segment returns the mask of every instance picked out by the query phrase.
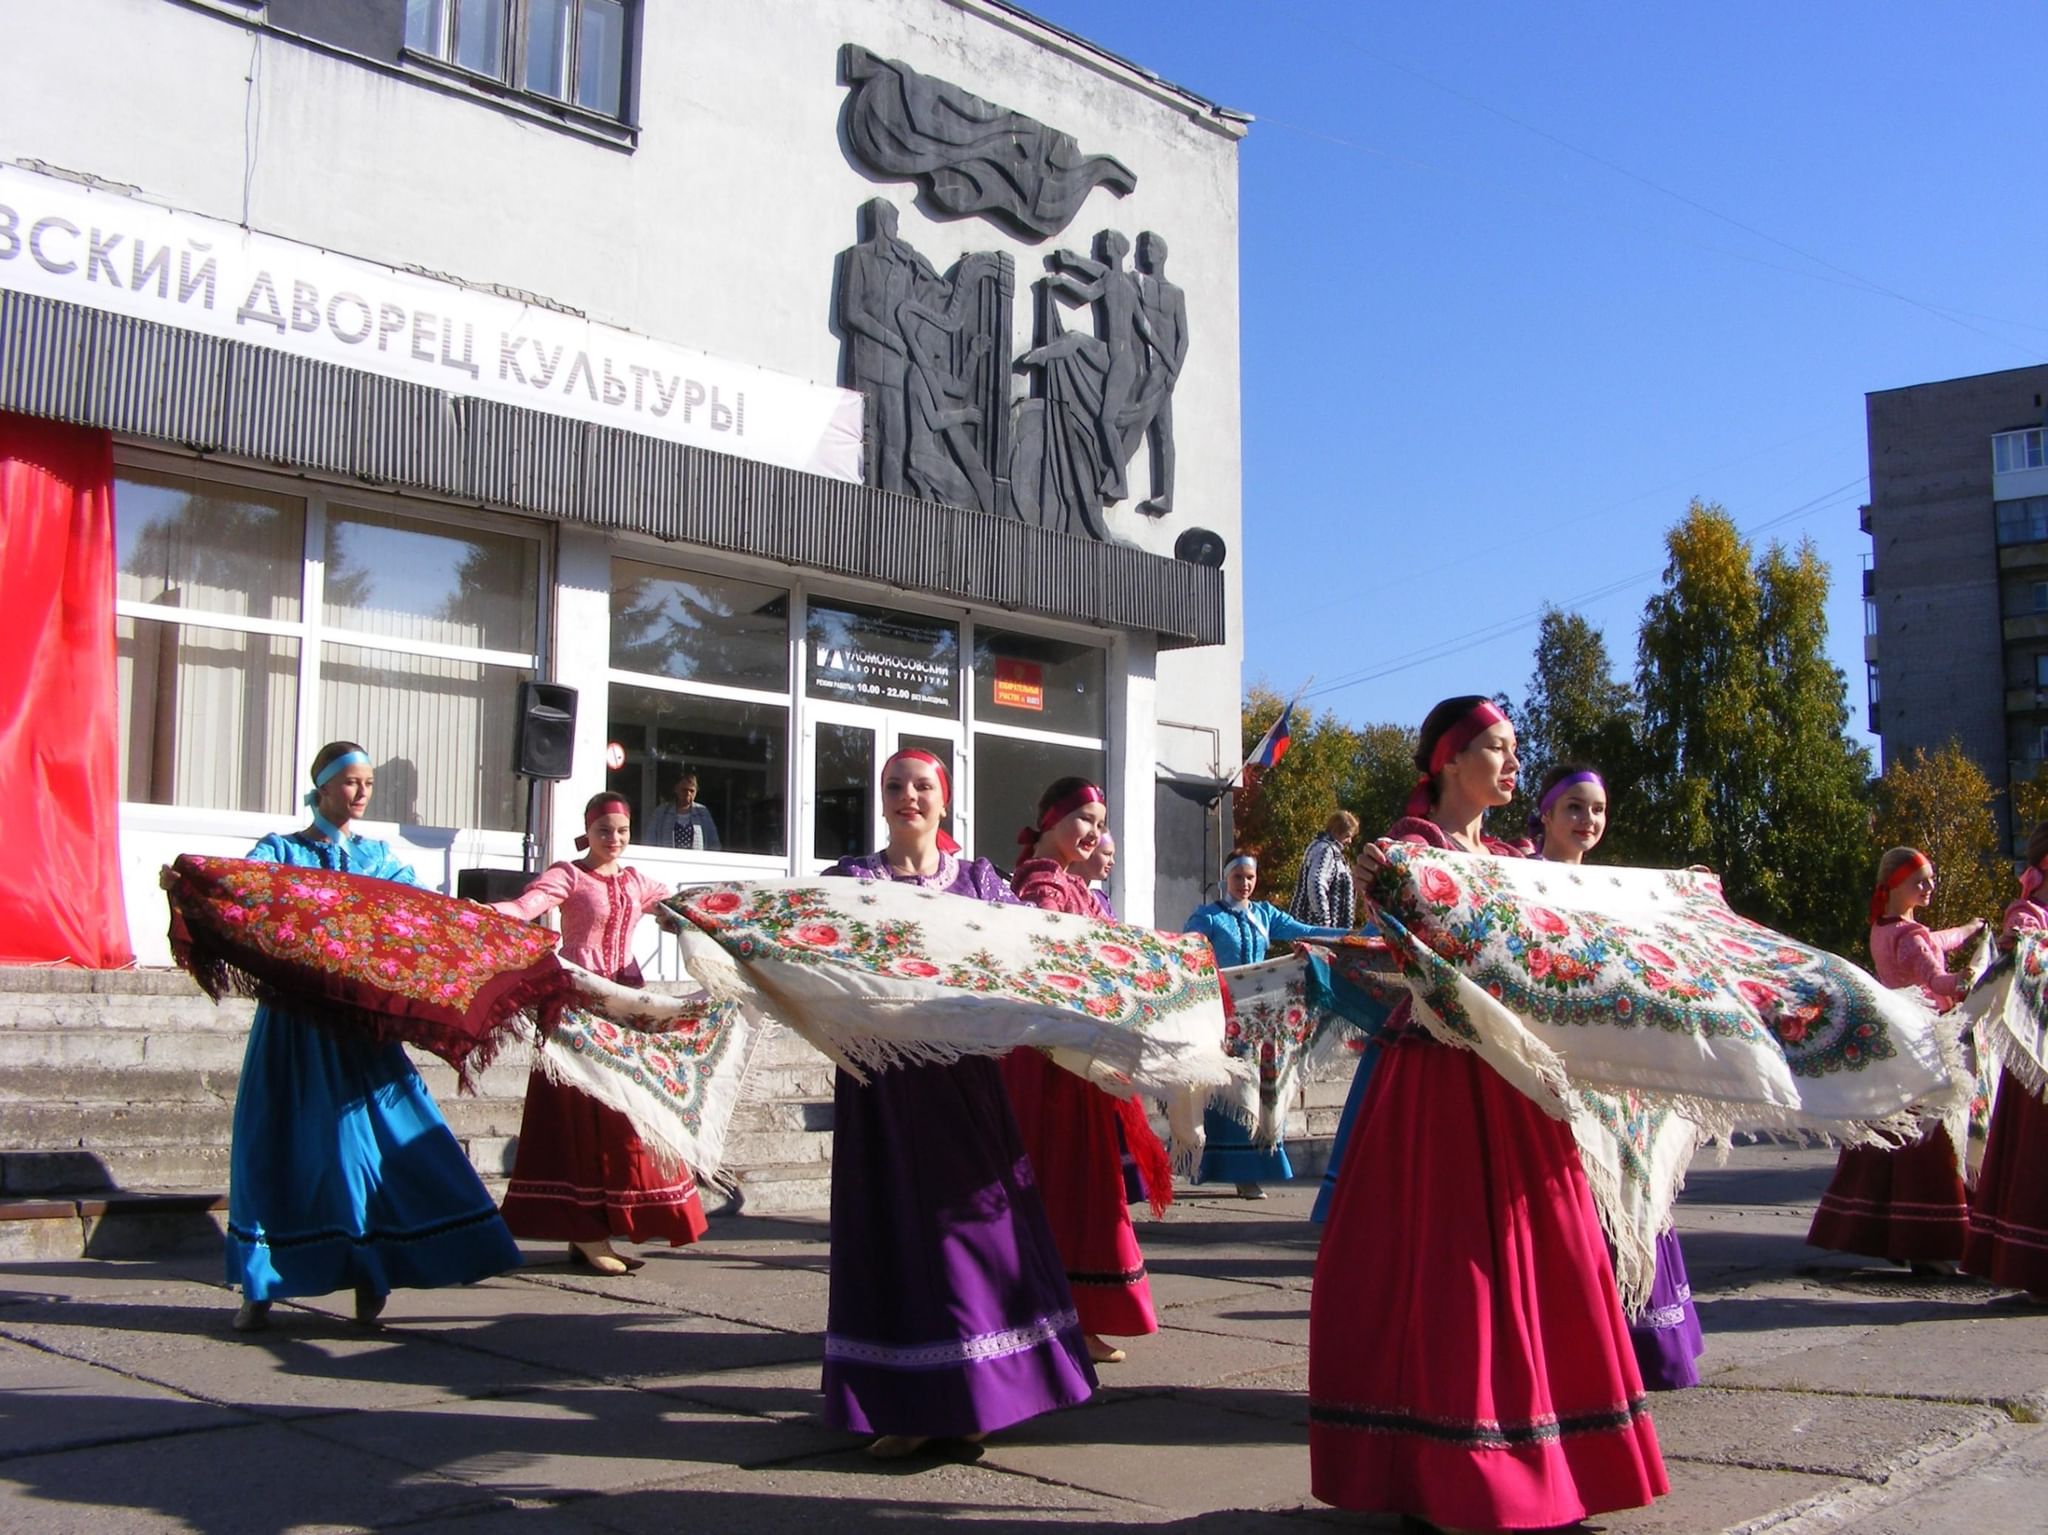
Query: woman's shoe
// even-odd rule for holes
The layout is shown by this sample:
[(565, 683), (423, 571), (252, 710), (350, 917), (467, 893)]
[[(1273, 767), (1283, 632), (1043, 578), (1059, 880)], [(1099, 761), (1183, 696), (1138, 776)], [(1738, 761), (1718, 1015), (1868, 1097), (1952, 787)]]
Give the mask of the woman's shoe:
[(266, 1330), (270, 1327), (271, 1301), (244, 1301), (239, 1307), (233, 1318), (232, 1328), (239, 1333), (251, 1333)]
[(1264, 1200), (1269, 1196), (1258, 1182), (1241, 1182), (1236, 1186), (1239, 1197), (1249, 1200)]
[(359, 1285), (355, 1288), (354, 1317), (359, 1325), (369, 1326), (376, 1322), (384, 1308), (388, 1297), (387, 1293), (377, 1291), (367, 1286)]
[(629, 1262), (611, 1249), (608, 1242), (592, 1243), (571, 1243), (569, 1250), (569, 1261), (574, 1265), (587, 1268), (597, 1273), (611, 1277), (625, 1276), (640, 1264)]
[(1125, 1350), (1094, 1334), (1087, 1334), (1084, 1339), (1090, 1360), (1097, 1364), (1112, 1364), (1125, 1362), (1127, 1355)]
[(905, 1458), (919, 1452), (930, 1443), (930, 1438), (926, 1436), (892, 1434), (880, 1436), (869, 1444), (866, 1451), (867, 1455), (878, 1460), (892, 1460)]

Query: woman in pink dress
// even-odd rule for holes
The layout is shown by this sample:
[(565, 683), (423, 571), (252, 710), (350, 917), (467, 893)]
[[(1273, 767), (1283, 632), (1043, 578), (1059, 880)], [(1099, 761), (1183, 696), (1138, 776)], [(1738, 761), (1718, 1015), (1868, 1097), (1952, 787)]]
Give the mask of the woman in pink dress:
[[(1436, 1042), (1401, 1007), (1382, 1036), (1386, 1043), (1345, 1154), (1316, 1268), (1311, 1301), (1309, 1380), (1312, 1489), (1317, 1499), (1349, 1509), (1395, 1513), (1448, 1530), (1546, 1529), (1594, 1514), (1644, 1505), (1669, 1489), (1594, 1204), (1569, 1127), (1508, 1084), (1474, 1052)], [(1485, 835), (1483, 814), (1511, 800), (1518, 771), (1512, 725), (1489, 699), (1472, 695), (1440, 702), (1423, 723), (1416, 760), (1422, 779), (1389, 837), (1467, 853), (1520, 857), (1520, 847)], [(1385, 862), (1376, 846), (1360, 855), (1362, 890)]]
[[(1916, 1275), (1952, 1274), (1964, 1250), (1969, 1204), (1957, 1149), (1945, 1128), (1937, 1126), (1910, 1144), (1899, 1148), (1852, 1147), (1841, 1150), (1835, 1175), (1820, 1200), (1808, 1237), (1808, 1245), (1908, 1264)], [(1943, 1013), (1954, 1007), (1966, 985), (1965, 977), (1947, 973), (1947, 956), (1983, 929), (1982, 920), (1936, 933), (1914, 919), (1913, 912), (1932, 898), (1936, 887), (1933, 863), (1917, 850), (1898, 846), (1882, 855), (1872, 896), (1869, 944), (1876, 978), (1890, 988), (1915, 986)]]
[[(1170, 1161), (1135, 1101), (1117, 1098), (1052, 1063), (1036, 1049), (1019, 1049), (1001, 1058), (1002, 1073), (1072, 1292), (1092, 1362), (1121, 1363), (1126, 1353), (1105, 1338), (1156, 1333), (1158, 1324), (1126, 1196), (1122, 1167), (1124, 1144), (1136, 1159), (1155, 1212), (1171, 1199)], [(1102, 790), (1080, 778), (1061, 778), (1041, 796), (1037, 822), (1019, 834), (1026, 855), (1011, 876), (1020, 902), (1093, 920), (1100, 916), (1093, 893), (1075, 871), (1095, 849), (1107, 820)]]
[[(610, 1239), (683, 1245), (701, 1238), (707, 1226), (694, 1178), (685, 1166), (666, 1173), (641, 1143), (625, 1116), (570, 1087), (555, 1083), (536, 1064), (530, 1076), (515, 1161), (502, 1213), (514, 1236), (569, 1243), (571, 1261), (606, 1275), (624, 1275), (643, 1263), (615, 1252)], [(494, 909), (526, 920), (560, 909), (563, 958), (605, 977), (636, 986), (642, 980), (630, 947), (639, 919), (670, 892), (621, 860), (630, 839), (630, 808), (618, 794), (601, 793), (586, 803), (582, 858), (553, 864), (520, 896)]]
[[(1997, 1285), (2026, 1291), (2033, 1304), (2048, 1307), (2048, 1106), (2009, 1070), (2003, 1071), (1986, 1143), (1984, 1162), (1971, 1205), (1961, 1268)], [(2048, 934), (2048, 822), (2034, 828), (2026, 848), (2027, 867), (2021, 876), (2021, 896), (2007, 907), (2000, 930), (2000, 947), (2011, 948), (2022, 931)]]

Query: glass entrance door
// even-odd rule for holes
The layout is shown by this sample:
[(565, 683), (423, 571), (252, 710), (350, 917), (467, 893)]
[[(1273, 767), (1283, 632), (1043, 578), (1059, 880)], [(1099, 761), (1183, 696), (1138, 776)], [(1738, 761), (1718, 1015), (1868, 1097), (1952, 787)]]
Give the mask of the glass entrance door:
[(805, 853), (814, 869), (844, 858), (872, 853), (888, 840), (879, 791), (880, 766), (900, 748), (925, 750), (944, 763), (955, 791), (945, 828), (960, 840), (960, 732), (947, 723), (906, 717), (887, 710), (812, 703), (807, 707), (806, 793), (809, 831)]

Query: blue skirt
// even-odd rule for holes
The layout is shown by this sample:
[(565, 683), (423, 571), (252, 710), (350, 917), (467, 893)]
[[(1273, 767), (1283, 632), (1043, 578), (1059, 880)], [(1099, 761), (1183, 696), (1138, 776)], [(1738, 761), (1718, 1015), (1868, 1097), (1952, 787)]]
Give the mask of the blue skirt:
[(363, 1287), (381, 1295), (399, 1287), (425, 1288), (473, 1282), (518, 1266), (522, 1257), (486, 1190), (400, 1045), (349, 1037), (266, 1005), (258, 1009), (245, 1055), (234, 1111), (226, 1273), (250, 1302)]
[(1294, 1175), (1282, 1141), (1269, 1150), (1259, 1148), (1246, 1128), (1230, 1116), (1212, 1107), (1204, 1110), (1204, 1125), (1206, 1144), (1195, 1183), (1223, 1182), (1246, 1183), (1291, 1180)]
[(1335, 1134), (1320, 1188), (1309, 1218), (1315, 1225), (1325, 1223), (1336, 1188), (1345, 1152), (1382, 1048), (1376, 1037), (1362, 1051)]

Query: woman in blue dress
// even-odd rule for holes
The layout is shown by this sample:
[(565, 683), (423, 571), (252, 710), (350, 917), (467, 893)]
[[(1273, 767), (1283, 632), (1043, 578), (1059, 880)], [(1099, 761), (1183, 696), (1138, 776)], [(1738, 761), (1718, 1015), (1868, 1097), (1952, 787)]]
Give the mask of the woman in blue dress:
[[(400, 1045), (327, 1028), (267, 1003), (257, 1010), (241, 1071), (233, 1120), (226, 1269), (244, 1297), (233, 1326), (244, 1332), (267, 1328), (273, 1299), (354, 1289), (356, 1320), (369, 1325), (381, 1312), (390, 1289), (470, 1283), (520, 1265), (521, 1255), (486, 1190)], [(303, 831), (265, 836), (249, 858), (417, 884), (415, 872), (385, 844), (355, 835), (350, 828), (366, 811), (375, 782), (369, 755), (353, 742), (333, 742), (313, 762), (312, 821)]]
[[(1349, 928), (1309, 926), (1269, 903), (1252, 900), (1259, 872), (1255, 855), (1235, 850), (1223, 865), (1222, 877), (1225, 899), (1196, 908), (1184, 924), (1184, 930), (1208, 937), (1220, 969), (1262, 963), (1272, 943), (1348, 937)], [(1212, 1106), (1205, 1111), (1206, 1147), (1195, 1182), (1232, 1181), (1244, 1199), (1264, 1199), (1263, 1180), (1290, 1180), (1294, 1175), (1283, 1142), (1266, 1151), (1254, 1145), (1251, 1130)]]

